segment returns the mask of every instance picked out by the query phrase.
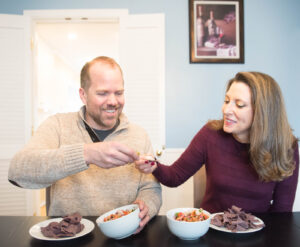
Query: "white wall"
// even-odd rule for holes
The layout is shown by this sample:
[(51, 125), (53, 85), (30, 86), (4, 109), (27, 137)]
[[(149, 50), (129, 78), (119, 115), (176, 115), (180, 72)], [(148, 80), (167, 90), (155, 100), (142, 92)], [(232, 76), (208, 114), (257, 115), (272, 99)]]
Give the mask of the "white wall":
[(62, 112), (77, 111), (82, 104), (78, 95), (79, 87), (79, 74), (68, 65), (61, 56), (51, 49), (43, 39), (36, 38), (38, 42), (37, 47), (36, 66), (35, 70), (37, 79), (35, 89), (37, 94), (35, 99), (37, 104), (33, 106), (37, 112), (35, 117), (34, 130), (48, 117), (58, 112)]
[[(193, 207), (194, 202), (193, 199), (193, 177), (190, 178), (190, 179), (180, 186), (176, 188), (170, 188), (163, 185), (162, 186), (162, 195), (163, 203), (159, 213), (161, 215), (165, 215), (167, 211), (174, 208), (183, 207)], [(178, 159), (181, 154), (184, 150), (185, 149), (166, 149), (163, 153), (162, 158), (161, 156), (160, 161), (166, 165), (171, 164)]]

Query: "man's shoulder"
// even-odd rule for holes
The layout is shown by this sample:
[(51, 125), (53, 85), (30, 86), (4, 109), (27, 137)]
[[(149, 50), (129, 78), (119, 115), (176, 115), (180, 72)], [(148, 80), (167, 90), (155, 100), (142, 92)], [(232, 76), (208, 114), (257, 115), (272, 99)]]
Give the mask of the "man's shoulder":
[(142, 134), (147, 135), (147, 132), (145, 128), (144, 128), (140, 125), (133, 123), (128, 123), (128, 127), (127, 125), (129, 131), (131, 132), (131, 131)]
[(44, 122), (45, 124), (56, 125), (68, 125), (72, 123), (76, 123), (78, 120), (79, 119), (78, 112), (70, 112), (66, 113), (57, 113), (48, 117)]
[(147, 131), (140, 125), (129, 121), (127, 117), (123, 112), (120, 117), (120, 129), (127, 129), (127, 131), (132, 132), (138, 133), (147, 134)]
[(57, 113), (52, 116), (52, 117), (56, 118), (60, 120), (66, 120), (70, 119), (71, 120), (78, 119), (78, 112), (68, 112), (66, 113)]

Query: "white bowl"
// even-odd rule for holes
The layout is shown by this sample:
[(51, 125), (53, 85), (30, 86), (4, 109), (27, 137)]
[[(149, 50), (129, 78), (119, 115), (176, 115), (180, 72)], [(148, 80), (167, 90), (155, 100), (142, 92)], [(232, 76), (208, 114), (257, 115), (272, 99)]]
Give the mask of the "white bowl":
[[(130, 204), (132, 205), (128, 205), (117, 208), (105, 213), (97, 218), (96, 222), (103, 234), (110, 238), (119, 239), (125, 238), (130, 236), (131, 235), (136, 231), (139, 226), (140, 221), (139, 214), (140, 210), (137, 204)], [(135, 209), (135, 210), (127, 215), (120, 217), (120, 218), (104, 222), (104, 218), (110, 215), (115, 213), (119, 210), (133, 210), (131, 209)]]
[(203, 211), (209, 218), (205, 220), (201, 221), (192, 222), (180, 221), (175, 220), (175, 214), (179, 212), (189, 212), (194, 210), (198, 210), (195, 208), (176, 208), (168, 211), (166, 217), (167, 215), (167, 224), (170, 231), (175, 235), (181, 239), (186, 240), (194, 240), (199, 238), (205, 234), (206, 234), (209, 228), (211, 219), (211, 214), (208, 212), (204, 210)]

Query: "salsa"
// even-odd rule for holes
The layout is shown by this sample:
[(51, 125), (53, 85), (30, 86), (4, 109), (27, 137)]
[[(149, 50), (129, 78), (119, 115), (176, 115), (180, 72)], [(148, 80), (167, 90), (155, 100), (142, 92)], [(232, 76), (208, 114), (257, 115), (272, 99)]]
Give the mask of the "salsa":
[(181, 212), (175, 213), (175, 220), (179, 221), (194, 222), (199, 221), (203, 221), (209, 218), (209, 216), (204, 213), (202, 208), (199, 209), (194, 210), (187, 212)]
[(116, 213), (112, 214), (108, 215), (110, 216), (105, 217), (103, 221), (105, 222), (117, 219), (129, 214), (130, 213), (134, 211), (136, 209), (133, 209), (129, 210), (118, 210)]

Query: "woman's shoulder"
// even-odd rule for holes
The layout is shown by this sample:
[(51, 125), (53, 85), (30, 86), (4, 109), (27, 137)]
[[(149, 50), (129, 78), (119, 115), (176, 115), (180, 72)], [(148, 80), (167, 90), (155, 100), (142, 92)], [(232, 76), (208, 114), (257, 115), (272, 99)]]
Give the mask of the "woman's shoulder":
[(205, 143), (206, 147), (211, 147), (214, 149), (219, 148), (226, 151), (227, 152), (235, 152), (234, 150), (239, 146), (239, 150), (245, 147), (240, 147), (231, 134), (223, 131), (223, 128), (214, 128), (216, 127), (210, 123), (212, 122), (208, 122), (202, 127), (196, 135), (193, 140), (193, 145), (200, 145), (201, 143)]
[(226, 138), (226, 136), (229, 135), (225, 133), (222, 128), (220, 129), (216, 128), (213, 126), (212, 126), (210, 122), (208, 122), (201, 128), (195, 136), (194, 139), (203, 141), (203, 140), (215, 143), (224, 138)]
[(293, 144), (294, 154), (294, 160), (299, 163), (299, 148), (298, 143), (299, 141), (296, 137)]
[(218, 126), (214, 125), (214, 122), (212, 121), (207, 122), (201, 129), (200, 129), (198, 133), (209, 136), (220, 136), (220, 135), (222, 136), (226, 133), (223, 130), (223, 128)]

